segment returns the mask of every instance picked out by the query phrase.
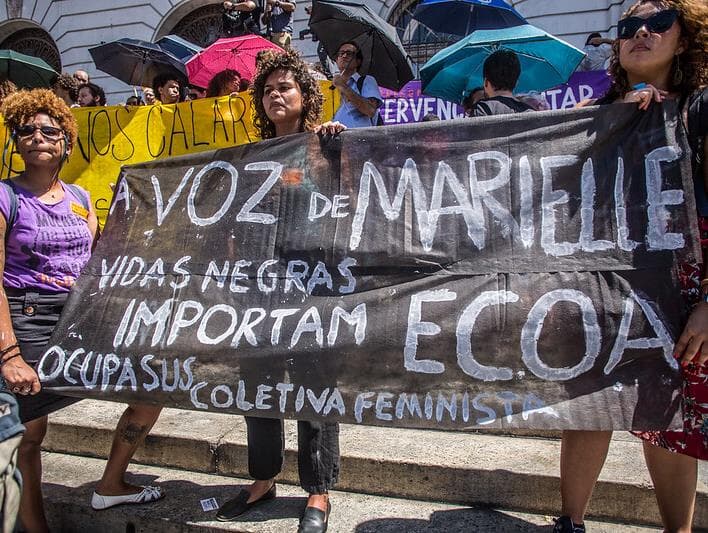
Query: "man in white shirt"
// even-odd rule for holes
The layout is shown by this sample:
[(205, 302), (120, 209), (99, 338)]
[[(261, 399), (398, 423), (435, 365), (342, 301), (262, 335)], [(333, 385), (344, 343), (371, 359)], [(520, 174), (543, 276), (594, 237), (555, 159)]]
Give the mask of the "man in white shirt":
[(340, 46), (334, 59), (340, 71), (333, 79), (333, 85), (339, 90), (341, 98), (340, 106), (334, 116), (334, 120), (340, 122), (349, 128), (376, 126), (379, 116), (378, 109), (383, 102), (376, 79), (369, 75), (362, 77), (358, 72), (363, 60), (363, 55), (356, 43), (346, 42)]
[(609, 60), (612, 54), (612, 39), (604, 38), (597, 32), (589, 34), (585, 45), (584, 50), (587, 55), (580, 64), (578, 70), (583, 71), (607, 70), (609, 66)]

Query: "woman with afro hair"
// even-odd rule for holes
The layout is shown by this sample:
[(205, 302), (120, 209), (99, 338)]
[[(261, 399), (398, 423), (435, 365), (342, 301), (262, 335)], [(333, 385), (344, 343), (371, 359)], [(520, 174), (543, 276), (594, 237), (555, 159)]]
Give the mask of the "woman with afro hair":
[[(41, 491), (41, 445), (46, 432), (48, 414), (78, 400), (44, 391), (33, 366), (42, 355), (72, 286), (89, 258), (98, 228), (96, 215), (87, 191), (59, 180), (59, 173), (77, 140), (77, 123), (66, 103), (48, 89), (15, 92), (4, 99), (0, 109), (26, 169), (19, 175), (4, 182), (0, 188), (0, 271), (4, 280), (0, 292), (0, 372), (8, 390), (17, 396), (21, 418), (26, 430), (19, 447), (18, 463), (24, 482), (19, 514), (23, 529), (30, 532), (48, 532)], [(92, 497), (92, 508), (103, 509), (122, 503), (146, 503), (163, 497), (160, 487), (136, 487), (123, 480), (128, 463), (159, 415), (160, 407), (135, 405), (126, 408), (118, 423), (108, 463)]]

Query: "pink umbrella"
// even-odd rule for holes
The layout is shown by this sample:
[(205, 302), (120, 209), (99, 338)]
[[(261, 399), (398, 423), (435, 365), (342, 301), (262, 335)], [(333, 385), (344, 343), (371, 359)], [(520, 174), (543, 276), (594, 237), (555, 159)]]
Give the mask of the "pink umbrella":
[(282, 51), (282, 49), (268, 40), (256, 35), (246, 35), (238, 37), (217, 39), (214, 43), (192, 57), (186, 64), (189, 80), (191, 84), (205, 88), (214, 75), (223, 70), (230, 69), (238, 71), (243, 78), (252, 79), (255, 73), (256, 56), (260, 50), (271, 49)]

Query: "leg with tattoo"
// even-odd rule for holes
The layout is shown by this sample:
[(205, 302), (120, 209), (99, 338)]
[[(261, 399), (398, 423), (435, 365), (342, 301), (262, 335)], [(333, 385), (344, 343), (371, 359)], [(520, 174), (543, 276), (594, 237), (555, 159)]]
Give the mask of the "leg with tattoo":
[(149, 430), (151, 428), (146, 425), (139, 425), (129, 421), (126, 424), (123, 428), (120, 424), (117, 429), (119, 437), (132, 446), (140, 443)]
[(143, 405), (131, 405), (126, 408), (117, 425), (109, 457), (102, 478), (96, 488), (97, 494), (105, 496), (114, 496), (140, 493), (143, 488), (127, 483), (124, 478), (129, 463), (137, 449), (141, 445), (157, 419), (161, 410), (161, 406)]

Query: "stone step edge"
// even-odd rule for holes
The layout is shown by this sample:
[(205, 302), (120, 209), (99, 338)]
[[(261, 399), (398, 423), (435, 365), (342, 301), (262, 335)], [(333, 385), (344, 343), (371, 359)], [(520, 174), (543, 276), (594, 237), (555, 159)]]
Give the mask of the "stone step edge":
[[(105, 533), (139, 531), (195, 533), (218, 532), (242, 532), (278, 533), (295, 530), (300, 512), (306, 497), (301, 488), (280, 484), (278, 488), (278, 500), (255, 509), (240, 522), (223, 523), (214, 521), (214, 511), (203, 511), (199, 501), (213, 497), (218, 504), (233, 496), (239, 485), (249, 483), (246, 479), (194, 473), (189, 481), (183, 481), (183, 472), (173, 469), (145, 466), (131, 481), (142, 484), (155, 482), (166, 488), (166, 498), (156, 504), (118, 507), (95, 513), (90, 507), (89, 500), (94, 481), (101, 473), (103, 462), (95, 459), (49, 453), (44, 455), (45, 473), (45, 506), (52, 531), (101, 531)], [(479, 532), (514, 531), (523, 532), (538, 531), (542, 528), (550, 530), (552, 517), (504, 510), (461, 506), (437, 502), (425, 502), (336, 491), (332, 491), (333, 513), (329, 529), (330, 533), (349, 533), (353, 531), (404, 530), (413, 533), (474, 530)], [(619, 528), (630, 533), (650, 533), (657, 530), (624, 524), (591, 522), (587, 525), (594, 533), (611, 533)]]
[[(342, 473), (338, 488), (349, 491), (424, 500), (436, 499), (461, 504), (478, 503), (527, 511), (552, 514), (560, 508), (558, 470), (559, 442), (519, 437), (513, 439), (475, 434), (465, 434), (424, 430), (400, 430), (353, 426), (343, 426)], [(136, 462), (215, 474), (247, 477), (245, 431), (242, 418), (165, 410), (163, 417), (136, 456)], [(611, 453), (591, 503), (590, 514), (604, 519), (655, 524), (659, 521), (653, 494), (645, 470), (638, 441), (612, 442), (618, 453)], [(117, 416), (101, 407), (101, 416), (83, 408), (80, 417), (67, 413), (51, 422), (45, 448), (50, 451), (106, 458)], [(467, 459), (447, 464), (433, 453), (428, 458), (417, 454), (400, 461), (393, 452), (385, 456), (369, 457), (346, 439), (351, 433), (390, 441), (394, 447), (396, 439), (428, 439), (427, 450), (434, 441), (444, 441), (450, 447), (477, 449)], [(296, 458), (292, 445), (287, 447), (286, 466), (280, 480), (297, 484)], [(696, 524), (708, 525), (708, 493), (702, 484), (697, 505)], [(213, 434), (192, 439), (184, 430), (184, 420), (197, 424), (202, 417)], [(513, 447), (516, 451), (514, 459), (506, 468), (494, 468), (502, 461), (493, 448), (497, 445), (503, 448)], [(526, 453), (531, 462), (545, 461), (550, 464), (543, 473), (537, 464), (534, 471), (520, 472), (521, 453)], [(624, 471), (613, 473), (612, 463), (629, 466)], [(216, 426), (226, 421), (233, 429), (230, 433)], [(286, 429), (292, 430), (293, 423), (287, 422)]]

